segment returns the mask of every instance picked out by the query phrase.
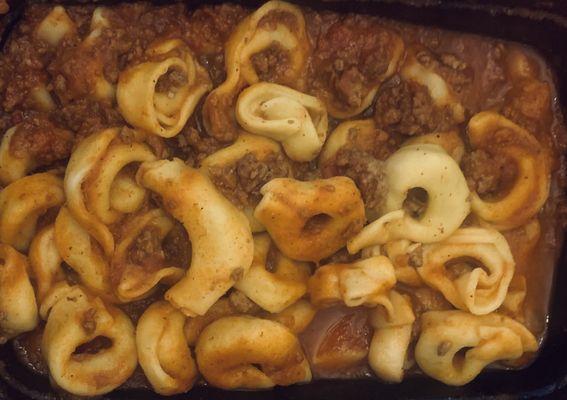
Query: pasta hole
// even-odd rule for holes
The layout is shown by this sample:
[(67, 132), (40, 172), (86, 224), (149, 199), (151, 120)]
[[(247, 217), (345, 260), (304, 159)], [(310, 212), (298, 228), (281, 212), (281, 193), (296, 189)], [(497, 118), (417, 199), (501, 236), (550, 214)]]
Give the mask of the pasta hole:
[(471, 257), (459, 257), (449, 261), (444, 265), (448, 276), (450, 280), (455, 280), (467, 273), (468, 273), (477, 268), (483, 268), (488, 274), (489, 272), (485, 267), (483, 263)]
[(112, 340), (107, 337), (103, 336), (97, 336), (92, 340), (86, 343), (79, 345), (75, 350), (72, 355), (73, 358), (78, 361), (87, 357), (98, 353), (104, 350), (111, 348), (113, 343)]
[(176, 92), (178, 88), (182, 87), (187, 84), (188, 80), (187, 74), (183, 71), (176, 68), (170, 68), (167, 72), (160, 77), (157, 82), (155, 88), (156, 92), (165, 93)]
[(328, 214), (320, 213), (322, 214), (317, 214), (312, 217), (308, 219), (303, 228), (303, 232), (309, 234), (316, 234), (320, 232), (332, 221), (332, 217)]
[(463, 347), (456, 352), (453, 358), (453, 365), (456, 370), (459, 371), (463, 369), (466, 358), (466, 353), (474, 347)]
[(412, 217), (416, 219), (420, 219), (426, 211), (428, 203), (428, 194), (426, 190), (420, 187), (416, 187), (409, 190), (407, 194), (406, 198), (403, 203), (403, 207), (404, 211)]

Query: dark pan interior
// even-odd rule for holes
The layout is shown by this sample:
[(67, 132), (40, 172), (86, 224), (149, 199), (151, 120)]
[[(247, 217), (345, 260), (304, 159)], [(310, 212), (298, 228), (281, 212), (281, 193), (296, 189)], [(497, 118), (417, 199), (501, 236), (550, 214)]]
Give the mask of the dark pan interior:
[[(492, 398), (501, 400), (523, 398), (546, 398), (567, 399), (567, 289), (567, 247), (564, 240), (556, 273), (546, 340), (538, 358), (527, 368), (517, 371), (501, 371), (493, 370), (482, 373), (476, 380), (466, 386), (453, 388), (421, 376), (412, 377), (397, 385), (388, 385), (375, 380), (317, 381), (307, 385), (287, 387), (261, 392), (228, 392), (207, 387), (196, 387), (187, 394), (169, 397), (173, 399), (199, 399), (240, 400), (271, 399), (275, 400), (298, 399), (416, 399), (457, 398), (461, 399)], [(480, 34), (524, 43), (537, 49), (555, 72), (561, 110), (565, 116), (567, 109), (567, 1), (559, 0), (538, 1), (526, 0), (417, 0), (349, 1), (333, 0), (321, 1), (306, 0), (297, 2), (316, 8), (323, 8), (346, 12), (352, 11), (377, 15), (423, 25), (432, 25), (447, 29)], [(34, 374), (18, 363), (10, 345), (0, 346), (0, 399), (61, 399), (51, 388), (48, 381)], [(12, 0), (12, 12), (0, 21), (0, 28), (4, 29), (0, 45), (3, 45), (12, 27), (27, 4), (35, 0)], [(151, 392), (137, 391), (117, 391), (101, 399), (166, 399)], [(60, 1), (69, 4), (96, 2), (91, 0)], [(184, 0), (189, 6), (201, 4), (205, 1)], [(246, 5), (259, 5), (258, 1), (239, 1)], [(95, 3), (119, 3), (112, 0)], [(160, 0), (153, 3), (163, 4), (169, 1)], [(56, 3), (48, 0), (43, 3)]]

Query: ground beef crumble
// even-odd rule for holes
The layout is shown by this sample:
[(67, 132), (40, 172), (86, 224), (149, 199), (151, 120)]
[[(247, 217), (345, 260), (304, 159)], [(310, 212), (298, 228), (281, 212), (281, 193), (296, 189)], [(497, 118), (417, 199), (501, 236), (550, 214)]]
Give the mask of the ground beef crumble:
[(480, 195), (496, 195), (508, 186), (509, 183), (514, 180), (516, 173), (514, 165), (503, 158), (495, 157), (483, 150), (475, 150), (463, 156), (462, 165), (462, 169), (468, 184), (471, 191), (475, 191)]

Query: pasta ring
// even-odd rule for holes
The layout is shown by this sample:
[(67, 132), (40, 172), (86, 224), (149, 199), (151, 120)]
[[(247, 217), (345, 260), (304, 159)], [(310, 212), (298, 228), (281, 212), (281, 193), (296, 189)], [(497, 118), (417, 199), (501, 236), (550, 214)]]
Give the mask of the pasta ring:
[(292, 160), (305, 162), (313, 160), (319, 153), (326, 138), (328, 123), (326, 108), (322, 102), (316, 98), (286, 87), (272, 83), (260, 82), (248, 87), (242, 91), (236, 103), (236, 117), (238, 122), (246, 131), (268, 137), (282, 143), (285, 152)]
[[(539, 348), (535, 337), (523, 325), (512, 319), (495, 313), (479, 316), (474, 315), (461, 311), (431, 311), (424, 313), (421, 317), (421, 333), (415, 349), (415, 358), (419, 366), (427, 375), (448, 385), (463, 385), (473, 380), (485, 366), (496, 361), (517, 359), (525, 353), (534, 352)], [(458, 352), (463, 349), (467, 349), (463, 356)]]
[[(201, 163), (200, 171), (210, 176), (210, 169), (226, 167), (232, 165), (249, 154), (251, 154), (259, 161), (264, 161), (270, 156), (282, 154), (281, 147), (277, 142), (265, 137), (250, 134), (243, 132), (234, 143), (229, 146), (217, 151), (206, 158)], [(253, 233), (265, 231), (265, 227), (253, 216), (254, 211), (252, 206), (246, 205), (243, 210), (249, 221)], [(289, 170), (291, 174), (291, 168), (288, 164)]]
[(0, 243), (0, 318), (0, 344), (4, 344), (8, 340), (24, 332), (32, 331), (37, 325), (39, 320), (35, 294), (28, 275), (28, 262), (25, 256), (16, 251), (14, 248), (6, 244)]
[[(185, 125), (195, 108), (201, 97), (213, 87), (206, 70), (196, 61), (195, 57), (182, 40), (178, 39), (170, 39), (153, 45), (145, 52), (150, 60), (136, 65), (127, 69), (120, 74), (117, 92), (118, 106), (123, 117), (133, 126), (159, 136), (169, 138), (178, 134)], [(161, 93), (155, 90), (158, 79), (172, 69), (181, 70), (186, 76), (187, 83), (180, 87), (176, 87), (176, 91), (171, 90), (167, 93)]]
[(14, 156), (11, 152), (10, 149), (12, 138), (18, 129), (18, 125), (16, 125), (7, 130), (3, 136), (0, 145), (0, 183), (7, 185), (23, 177), (28, 173), (35, 168), (35, 161), (27, 154), (22, 158)]
[(369, 307), (387, 303), (388, 293), (396, 283), (396, 279), (394, 269), (389, 259), (383, 256), (374, 256), (349, 264), (329, 264), (318, 268), (315, 273), (308, 281), (308, 290), (311, 303), (317, 307), (327, 307), (342, 303), (349, 307), (355, 307), (363, 305)]
[(136, 344), (139, 361), (144, 373), (157, 393), (164, 395), (183, 393), (190, 390), (197, 378), (197, 369), (190, 350), (186, 341), (183, 329), (186, 317), (167, 302), (160, 301), (152, 304), (141, 316), (136, 327)]
[(212, 323), (202, 332), (196, 347), (196, 356), (199, 369), (208, 383), (216, 387), (224, 389), (253, 389), (270, 388), (276, 385), (284, 386), (312, 380), (310, 368), (297, 337), (285, 327), (277, 322), (246, 316), (223, 317)]
[(217, 191), (212, 182), (202, 173), (185, 165), (179, 158), (172, 161), (162, 160), (142, 164), (137, 174), (137, 181), (147, 188), (161, 195), (166, 210), (183, 223), (192, 244), (192, 256), (191, 265), (184, 278), (166, 292), (164, 297), (188, 316), (202, 315), (248, 271), (253, 258), (253, 238), (247, 219), (242, 213)]
[(390, 305), (390, 311), (388, 308), (379, 306), (371, 311), (369, 318), (374, 331), (369, 350), (368, 357), (369, 364), (378, 377), (389, 382), (401, 382), (404, 374), (404, 367), (412, 334), (412, 330), (415, 317), (409, 297), (401, 294), (394, 290), (391, 290), (388, 296)]
[(32, 240), (29, 251), (29, 260), (31, 268), (37, 288), (37, 296), (40, 304), (51, 288), (55, 283), (65, 280), (65, 274), (61, 267), (62, 259), (56, 246), (55, 239), (55, 229), (53, 223), (39, 231)]
[[(81, 396), (94, 396), (108, 393), (122, 384), (134, 371), (137, 365), (137, 360), (134, 327), (128, 317), (119, 309), (103, 303), (100, 298), (92, 297), (78, 286), (70, 287), (66, 284), (55, 288), (48, 296), (45, 303), (50, 306), (42, 306), (42, 315), (48, 317), (42, 339), (41, 350), (48, 366), (51, 378), (60, 387), (73, 394)], [(103, 349), (94, 354), (76, 354), (76, 348), (99, 337), (104, 337), (112, 341), (110, 348)]]
[(494, 157), (505, 157), (510, 160), (516, 165), (517, 171), (516, 179), (511, 189), (505, 194), (493, 200), (483, 200), (477, 193), (472, 193), (472, 211), (487, 224), (499, 230), (505, 230), (514, 228), (524, 224), (537, 214), (549, 196), (550, 184), (550, 170), (549, 159), (546, 151), (536, 138), (527, 131), (499, 114), (486, 111), (477, 114), (470, 119), (468, 126), (468, 136), (473, 147), (485, 150)]
[(239, 290), (261, 307), (271, 313), (278, 313), (294, 303), (307, 292), (307, 283), (310, 273), (309, 265), (292, 260), (279, 253), (276, 255), (275, 266), (272, 271), (267, 271), (267, 259), (272, 243), (270, 237), (266, 234), (254, 236), (254, 257), (251, 267), (241, 280), (235, 284), (235, 288)]
[[(310, 51), (310, 43), (306, 32), (304, 18), (300, 9), (292, 4), (277, 0), (273, 0), (265, 4), (239, 23), (226, 44), (225, 49), (226, 80), (209, 94), (205, 101), (203, 108), (203, 121), (208, 133), (219, 140), (228, 141), (235, 139), (239, 134), (239, 128), (232, 111), (238, 94), (243, 87), (260, 81), (251, 61), (253, 55), (275, 45), (289, 52), (290, 65), (286, 70), (285, 76), (277, 82), (300, 90), (304, 89), (304, 77)], [(289, 15), (291, 19), (275, 18), (271, 24), (262, 24), (262, 20), (272, 14), (282, 14)], [(286, 24), (290, 20), (294, 21), (290, 24)]]
[(275, 178), (262, 187), (261, 191), (264, 196), (254, 211), (254, 216), (263, 224), (281, 252), (291, 259), (305, 261), (318, 261), (331, 255), (344, 246), (348, 239), (362, 228), (365, 220), (364, 207), (359, 191), (353, 181), (345, 176), (303, 182), (286, 178)]
[(161, 282), (171, 284), (175, 283), (183, 277), (185, 271), (181, 268), (159, 265), (166, 260), (157, 259), (153, 254), (138, 263), (130, 260), (129, 251), (137, 237), (146, 229), (153, 229), (161, 242), (173, 227), (173, 221), (160, 209), (155, 209), (136, 216), (126, 222), (120, 241), (117, 245), (111, 264), (114, 288), (117, 298), (124, 302), (134, 301), (149, 296), (157, 284)]
[[(515, 263), (506, 239), (496, 230), (477, 228), (463, 228), (458, 230), (450, 237), (442, 242), (423, 246), (423, 263), (417, 270), (423, 280), (430, 286), (442, 292), (445, 298), (457, 308), (479, 315), (488, 314), (501, 306), (506, 296), (510, 282), (514, 274)], [(464, 258), (470, 258), (480, 261), (485, 268), (477, 267), (463, 273), (456, 278), (451, 278), (447, 271), (447, 264), (452, 260), (458, 260)]]
[[(386, 161), (387, 184), (389, 189), (384, 210), (386, 214), (366, 227), (347, 243), (347, 249), (353, 254), (366, 247), (398, 239), (408, 239), (415, 242), (428, 243), (440, 241), (451, 235), (462, 223), (469, 213), (470, 207), (468, 185), (457, 163), (439, 146), (431, 144), (421, 144), (402, 147)], [(416, 220), (402, 210), (403, 203), (409, 190), (418, 186), (428, 192), (428, 205), (420, 219)]]
[(21, 251), (27, 250), (36, 230), (37, 219), (51, 208), (61, 206), (65, 200), (62, 182), (60, 178), (51, 173), (39, 173), (18, 179), (3, 189), (0, 193), (0, 241), (10, 245)]

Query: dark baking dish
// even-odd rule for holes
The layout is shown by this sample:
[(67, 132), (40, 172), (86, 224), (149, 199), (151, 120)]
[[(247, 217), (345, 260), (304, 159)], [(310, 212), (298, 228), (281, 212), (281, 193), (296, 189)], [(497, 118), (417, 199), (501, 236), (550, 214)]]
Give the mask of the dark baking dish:
[[(348, 398), (371, 399), (495, 398), (500, 399), (533, 398), (567, 399), (567, 291), (562, 289), (567, 286), (567, 243), (563, 240), (561, 253), (555, 273), (546, 338), (538, 357), (528, 368), (517, 371), (490, 370), (483, 373), (473, 382), (463, 387), (450, 387), (423, 376), (414, 376), (397, 385), (388, 385), (375, 380), (317, 381), (307, 385), (287, 387), (261, 392), (228, 392), (208, 387), (197, 387), (187, 394), (169, 397), (173, 399), (344, 399)], [(558, 103), (564, 116), (567, 109), (567, 18), (567, 1), (496, 0), (486, 1), (480, 0), (459, 1), (445, 0), (363, 0), (355, 1), (328, 0), (318, 1), (306, 0), (298, 2), (313, 7), (344, 12), (355, 11), (425, 25), (501, 38), (530, 45), (540, 53), (554, 72), (559, 96)], [(18, 362), (10, 345), (0, 346), (0, 399), (56, 399), (61, 398), (51, 388), (47, 379), (35, 375)], [(12, 0), (10, 13), (2, 17), (0, 24), (3, 45), (26, 5), (35, 2), (52, 3), (47, 0)], [(102, 399), (151, 399), (166, 398), (151, 392), (122, 390), (106, 395)], [(76, 0), (56, 2), (69, 4), (86, 3), (117, 3), (121, 1)], [(189, 6), (206, 2), (201, 0), (185, 0)], [(244, 0), (239, 2), (247, 5), (256, 5), (261, 2)], [(171, 1), (159, 0), (153, 3), (164, 4)], [(560, 168), (565, 171), (564, 159)]]

